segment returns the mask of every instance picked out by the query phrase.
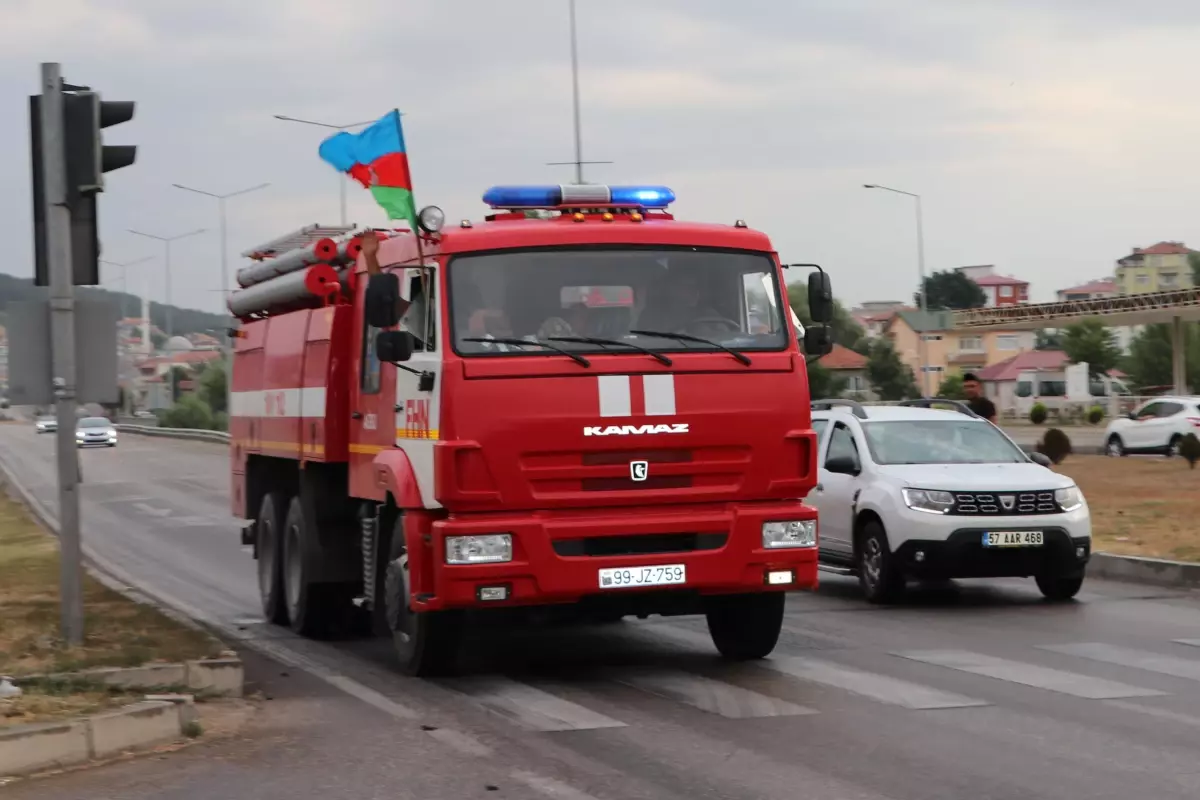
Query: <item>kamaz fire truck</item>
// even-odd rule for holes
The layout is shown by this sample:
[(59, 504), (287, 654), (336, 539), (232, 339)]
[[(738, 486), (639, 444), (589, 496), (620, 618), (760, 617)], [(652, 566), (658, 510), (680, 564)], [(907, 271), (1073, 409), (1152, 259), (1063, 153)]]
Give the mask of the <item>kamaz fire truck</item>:
[[(466, 624), (491, 609), (568, 611), (575, 620), (617, 620), (624, 616), (704, 614), (716, 648), (731, 660), (763, 658), (776, 647), (787, 593), (817, 585), (817, 513), (802, 502), (818, 480), (804, 355), (829, 352), (828, 330), (820, 324), (801, 332), (789, 307), (782, 266), (767, 236), (746, 226), (678, 222), (668, 210), (675, 194), (663, 186), (496, 186), (483, 195), (491, 215), (447, 227), (440, 208), (424, 207), (416, 230), (374, 231), (313, 227), (256, 248), (228, 302), (237, 324), (230, 413), (233, 513), (244, 520), (243, 544), (252, 545), (265, 618), (307, 636), (338, 634), (359, 623), (392, 637), (404, 671), (430, 675), (452, 666)], [(819, 270), (808, 275), (811, 319), (828, 323), (833, 308), (828, 276)]]

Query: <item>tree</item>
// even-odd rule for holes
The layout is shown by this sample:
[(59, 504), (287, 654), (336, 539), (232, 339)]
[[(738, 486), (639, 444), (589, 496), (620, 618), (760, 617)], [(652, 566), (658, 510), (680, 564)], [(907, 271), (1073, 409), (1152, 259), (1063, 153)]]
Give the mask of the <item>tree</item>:
[[(924, 289), (927, 309), (940, 310), (963, 309), (984, 307), (987, 299), (983, 289), (963, 273), (953, 270), (932, 273), (924, 279)], [(914, 302), (920, 306), (920, 293), (914, 294)]]
[(213, 429), (213, 413), (209, 408), (197, 395), (189, 393), (184, 395), (173, 406), (163, 413), (160, 419), (160, 427), (208, 430)]
[(227, 412), (227, 371), (224, 359), (208, 363), (198, 378), (198, 392), (201, 398), (214, 413)]
[[(833, 317), (830, 326), (834, 342), (864, 355), (869, 351), (869, 341), (863, 328), (840, 302), (835, 299)], [(806, 328), (814, 324), (809, 315), (807, 285), (799, 283), (794, 283), (787, 286), (788, 302), (797, 317)]]
[(845, 378), (822, 366), (817, 359), (808, 359), (807, 364), (807, 372), (809, 384), (810, 398), (813, 400), (825, 398), (835, 398), (841, 396), (848, 384)]
[(961, 375), (954, 374), (947, 377), (942, 381), (937, 391), (937, 396), (948, 399), (965, 400), (966, 396), (963, 387), (963, 379)]
[(915, 398), (920, 395), (911, 369), (903, 363), (890, 341), (885, 338), (880, 338), (873, 342), (870, 348), (866, 369), (867, 376), (881, 400), (891, 401)]
[[(1131, 342), (1129, 355), (1121, 362), (1121, 369), (1129, 375), (1135, 386), (1154, 386), (1169, 385), (1173, 382), (1172, 361), (1172, 341), (1171, 326), (1165, 322), (1146, 326)], [(1184, 334), (1186, 382), (1192, 386), (1200, 386), (1200, 332), (1194, 324), (1185, 324)]]
[(1068, 326), (1064, 329), (1062, 337), (1062, 347), (1072, 364), (1087, 362), (1090, 376), (1095, 377), (1103, 376), (1116, 367), (1121, 356), (1121, 351), (1117, 344), (1115, 334), (1099, 319), (1092, 318)]
[(170, 383), (172, 395), (172, 402), (177, 403), (181, 398), (182, 392), (181, 383), (191, 379), (191, 373), (185, 367), (179, 366), (175, 366), (170, 369), (168, 376)]

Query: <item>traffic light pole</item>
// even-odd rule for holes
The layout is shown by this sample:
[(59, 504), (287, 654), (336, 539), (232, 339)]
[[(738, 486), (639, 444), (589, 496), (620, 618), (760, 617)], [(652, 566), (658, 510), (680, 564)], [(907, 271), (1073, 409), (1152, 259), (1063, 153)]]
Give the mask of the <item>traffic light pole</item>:
[(41, 123), (45, 213), (50, 299), (52, 366), (56, 403), (57, 430), (56, 435), (59, 489), (60, 593), (62, 639), (67, 646), (82, 646), (84, 635), (79, 486), (80, 473), (76, 440), (76, 399), (75, 310), (71, 247), (71, 219), (68, 199), (63, 95), (61, 69), (59, 63), (42, 63)]

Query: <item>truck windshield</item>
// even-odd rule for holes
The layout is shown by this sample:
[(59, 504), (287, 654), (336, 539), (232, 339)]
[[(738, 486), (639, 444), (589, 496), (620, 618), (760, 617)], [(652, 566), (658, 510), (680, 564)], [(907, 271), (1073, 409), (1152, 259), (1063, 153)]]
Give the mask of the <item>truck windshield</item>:
[[(464, 355), (543, 356), (554, 352), (541, 347), (486, 341), (490, 338), (548, 342), (574, 353), (637, 352), (637, 347), (658, 352), (713, 351), (725, 348), (740, 351), (783, 350), (789, 342), (782, 317), (776, 268), (772, 259), (764, 253), (693, 248), (605, 248), (591, 247), (491, 252), (456, 256), (447, 266), (455, 350)], [(670, 338), (673, 333), (685, 334), (703, 340)]]

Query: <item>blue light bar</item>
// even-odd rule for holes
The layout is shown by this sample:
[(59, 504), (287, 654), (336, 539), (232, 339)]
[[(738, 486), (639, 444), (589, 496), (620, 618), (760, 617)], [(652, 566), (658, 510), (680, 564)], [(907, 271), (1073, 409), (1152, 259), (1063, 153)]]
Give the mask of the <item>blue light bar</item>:
[(484, 203), (495, 209), (547, 209), (567, 207), (633, 206), (646, 209), (664, 209), (676, 200), (675, 192), (663, 186), (551, 185), (535, 186), (496, 186), (489, 189), (483, 195)]

